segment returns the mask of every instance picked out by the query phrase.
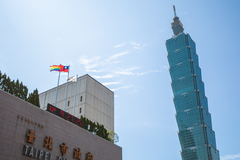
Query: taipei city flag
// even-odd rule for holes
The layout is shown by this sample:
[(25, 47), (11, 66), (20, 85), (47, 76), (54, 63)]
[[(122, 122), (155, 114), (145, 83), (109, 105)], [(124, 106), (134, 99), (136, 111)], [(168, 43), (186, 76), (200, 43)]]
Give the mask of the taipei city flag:
[(68, 82), (76, 82), (77, 80), (77, 75), (73, 76), (68, 78), (66, 78)]

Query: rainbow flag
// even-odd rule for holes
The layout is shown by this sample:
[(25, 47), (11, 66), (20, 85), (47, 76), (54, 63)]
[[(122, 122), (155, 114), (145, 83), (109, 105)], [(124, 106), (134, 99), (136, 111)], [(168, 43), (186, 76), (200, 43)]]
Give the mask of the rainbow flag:
[(50, 67), (50, 72), (53, 71), (58, 71), (59, 72), (61, 68), (61, 66), (59, 65), (53, 65), (51, 66)]
[(53, 65), (51, 66), (50, 67), (50, 72), (53, 71), (64, 72), (68, 72), (69, 70), (69, 66), (57, 65)]

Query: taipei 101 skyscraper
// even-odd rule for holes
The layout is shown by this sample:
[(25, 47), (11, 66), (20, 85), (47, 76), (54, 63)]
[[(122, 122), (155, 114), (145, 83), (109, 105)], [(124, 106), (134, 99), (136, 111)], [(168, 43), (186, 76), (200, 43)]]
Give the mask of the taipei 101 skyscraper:
[(204, 83), (202, 80), (201, 69), (199, 63), (198, 56), (196, 52), (196, 46), (195, 42), (191, 39), (190, 35), (183, 32), (183, 26), (176, 14), (175, 7), (173, 6), (174, 10), (174, 14), (173, 23), (171, 23), (174, 36), (166, 41), (166, 46), (168, 54), (168, 60), (170, 67), (169, 69), (172, 82), (171, 81), (172, 90), (174, 95), (173, 99), (176, 111), (176, 117), (178, 128), (179, 129), (178, 134), (182, 150), (181, 151), (181, 156), (183, 160), (219, 160), (219, 152), (216, 146), (215, 133), (212, 128), (211, 115), (208, 108), (208, 100), (206, 96), (205, 97)]

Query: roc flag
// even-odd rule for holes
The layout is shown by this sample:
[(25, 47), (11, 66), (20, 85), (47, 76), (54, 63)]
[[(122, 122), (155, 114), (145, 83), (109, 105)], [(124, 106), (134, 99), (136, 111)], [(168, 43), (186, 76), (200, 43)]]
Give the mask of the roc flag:
[(63, 72), (68, 72), (69, 70), (69, 66), (57, 65), (53, 65), (51, 66), (50, 67), (50, 71), (54, 71)]
[(76, 82), (77, 80), (77, 75), (67, 78), (67, 81), (70, 82)]

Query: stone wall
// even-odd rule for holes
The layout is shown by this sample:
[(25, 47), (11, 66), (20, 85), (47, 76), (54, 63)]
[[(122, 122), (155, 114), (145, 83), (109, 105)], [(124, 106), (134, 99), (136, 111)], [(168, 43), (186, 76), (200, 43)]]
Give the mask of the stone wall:
[[(6, 159), (11, 160), (32, 160), (36, 159), (49, 160), (62, 160), (66, 159), (71, 160), (78, 159), (76, 156), (74, 159), (74, 150), (80, 148), (81, 150), (80, 160), (122, 160), (122, 148), (102, 138), (87, 131), (76, 125), (69, 122), (46, 111), (42, 110), (35, 106), (11, 95), (10, 94), (0, 90), (0, 160)], [(53, 142), (50, 146), (52, 150), (47, 147), (49, 146), (44, 146), (47, 142), (47, 137), (51, 137)], [(64, 142), (68, 148), (66, 153), (64, 156), (63, 154), (61, 146)], [(27, 142), (34, 136), (32, 143)], [(90, 152), (94, 159), (91, 159), (89, 152)], [(29, 131), (35, 131), (34, 135)]]

